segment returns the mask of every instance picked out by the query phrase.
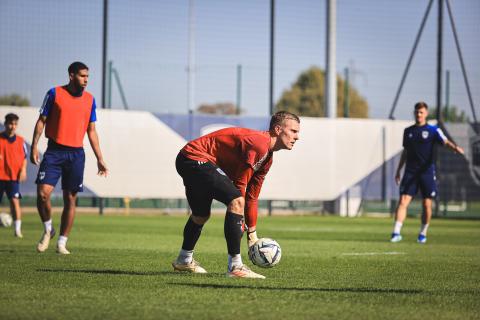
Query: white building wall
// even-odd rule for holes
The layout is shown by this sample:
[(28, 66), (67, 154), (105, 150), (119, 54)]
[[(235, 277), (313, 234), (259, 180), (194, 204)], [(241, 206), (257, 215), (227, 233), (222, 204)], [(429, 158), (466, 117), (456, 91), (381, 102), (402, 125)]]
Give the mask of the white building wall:
[[(332, 200), (382, 164), (382, 128), (386, 127), (386, 151), (387, 159), (401, 151), (403, 129), (411, 123), (404, 121), (351, 119), (301, 118), (300, 139), (291, 151), (284, 150), (275, 153), (273, 165), (266, 179), (260, 197), (264, 199), (313, 200)], [(96, 175), (96, 161), (86, 136), (84, 143), (87, 156), (84, 185), (100, 197), (167, 198), (184, 198), (184, 190), (182, 182), (175, 169), (175, 159), (178, 152), (186, 142), (183, 138), (150, 113), (137, 111), (97, 110), (97, 128), (104, 157), (110, 171), (109, 176), (105, 179)], [(16, 112), (20, 117), (19, 134), (25, 137), (27, 143), (31, 143), (34, 125), (38, 117), (38, 108), (0, 107), (1, 120), (7, 112)], [(44, 152), (46, 148), (46, 140), (43, 136), (39, 145), (40, 152)], [(28, 183), (32, 183), (32, 177)]]

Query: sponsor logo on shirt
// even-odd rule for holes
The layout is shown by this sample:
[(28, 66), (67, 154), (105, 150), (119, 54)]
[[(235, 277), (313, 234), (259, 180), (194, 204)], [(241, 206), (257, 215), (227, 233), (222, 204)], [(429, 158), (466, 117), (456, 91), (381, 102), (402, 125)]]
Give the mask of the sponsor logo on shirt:
[(429, 135), (429, 132), (427, 131), (422, 131), (422, 137), (425, 139), (427, 139)]
[(254, 171), (258, 171), (261, 167), (262, 165), (265, 161), (268, 156), (268, 151), (258, 162), (253, 165), (253, 169)]

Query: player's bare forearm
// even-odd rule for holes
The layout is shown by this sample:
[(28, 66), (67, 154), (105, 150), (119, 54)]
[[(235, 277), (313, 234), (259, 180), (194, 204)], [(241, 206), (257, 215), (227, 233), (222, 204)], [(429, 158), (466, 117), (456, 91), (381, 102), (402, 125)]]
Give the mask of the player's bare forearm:
[(99, 142), (98, 134), (97, 134), (95, 126), (95, 122), (94, 124), (93, 122), (89, 124), (87, 132), (89, 142), (92, 148), (97, 159), (98, 160), (103, 160), (103, 158), (100, 147)]
[(88, 138), (93, 151), (97, 159), (98, 174), (102, 176), (107, 176), (108, 172), (108, 170), (105, 163), (103, 159), (103, 156), (100, 147), (98, 135), (96, 131), (95, 124), (94, 122), (91, 122), (88, 127), (87, 132)]
[(18, 180), (21, 182), (25, 181), (27, 177), (27, 159), (24, 159), (23, 164), (22, 162), (22, 167), (19, 173)]
[(402, 169), (405, 164), (406, 161), (407, 151), (404, 149), (401, 155), (401, 156), (397, 169), (397, 175), (399, 175)]
[(41, 136), (45, 126), (46, 120), (46, 116), (44, 116), (40, 115), (36, 123), (33, 134), (31, 148), (30, 159), (33, 164), (38, 164), (39, 162), (38, 147), (37, 149), (38, 143), (38, 142)]
[(454, 143), (448, 140), (445, 142), (445, 146), (446, 146), (454, 152), (459, 153), (463, 155), (464, 153), (464, 152), (463, 148), (460, 147)]

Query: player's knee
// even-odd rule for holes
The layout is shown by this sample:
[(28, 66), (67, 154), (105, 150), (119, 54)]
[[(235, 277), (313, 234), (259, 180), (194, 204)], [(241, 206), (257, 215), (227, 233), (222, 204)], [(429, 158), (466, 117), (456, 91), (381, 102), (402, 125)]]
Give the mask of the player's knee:
[(202, 225), (206, 223), (209, 220), (210, 216), (196, 216), (192, 215), (191, 217), (193, 222), (198, 225)]
[(243, 215), (244, 213), (245, 200), (243, 197), (239, 197), (233, 200), (232, 200), (228, 206), (228, 211), (238, 214), (239, 214)]
[(45, 203), (49, 201), (50, 199), (50, 193), (42, 190), (39, 190), (37, 193), (37, 198), (39, 202)]

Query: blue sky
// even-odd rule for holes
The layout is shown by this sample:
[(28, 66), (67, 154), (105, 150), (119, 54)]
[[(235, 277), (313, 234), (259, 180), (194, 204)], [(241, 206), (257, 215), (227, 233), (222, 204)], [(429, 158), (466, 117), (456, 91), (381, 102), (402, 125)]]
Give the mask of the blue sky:
[[(0, 0), (0, 36), (2, 47), (0, 54), (0, 94), (15, 92), (28, 96), (34, 105), (40, 104), (46, 91), (51, 87), (67, 82), (66, 68), (74, 59), (86, 62), (91, 68), (90, 90), (100, 102), (101, 81), (102, 1), (44, 0)], [(157, 112), (187, 113), (187, 85), (188, 1), (110, 0), (109, 45), (109, 57), (119, 72), (130, 108)], [(248, 115), (266, 115), (268, 110), (269, 26), (269, 0), (226, 1), (222, 0), (196, 0), (195, 5), (195, 19), (196, 41), (195, 60), (197, 65), (195, 103), (236, 102), (236, 65), (242, 64), (242, 106)], [(369, 103), (371, 118), (387, 117), (417, 31), (428, 0), (337, 0), (337, 72), (342, 75), (344, 67), (351, 66), (354, 84)], [(289, 0), (277, 0), (276, 21), (275, 99), (279, 98), (283, 90), (288, 89), (302, 71), (313, 65), (325, 68), (325, 1)], [(433, 105), (435, 101), (436, 3), (433, 7), (395, 115), (399, 118), (410, 118), (412, 105), (419, 100), (424, 100)], [(480, 99), (480, 0), (456, 0), (451, 1), (478, 114)], [(471, 114), (449, 23), (445, 15), (444, 68), (451, 70), (451, 102)], [(113, 88), (113, 107), (121, 107), (118, 90)]]

